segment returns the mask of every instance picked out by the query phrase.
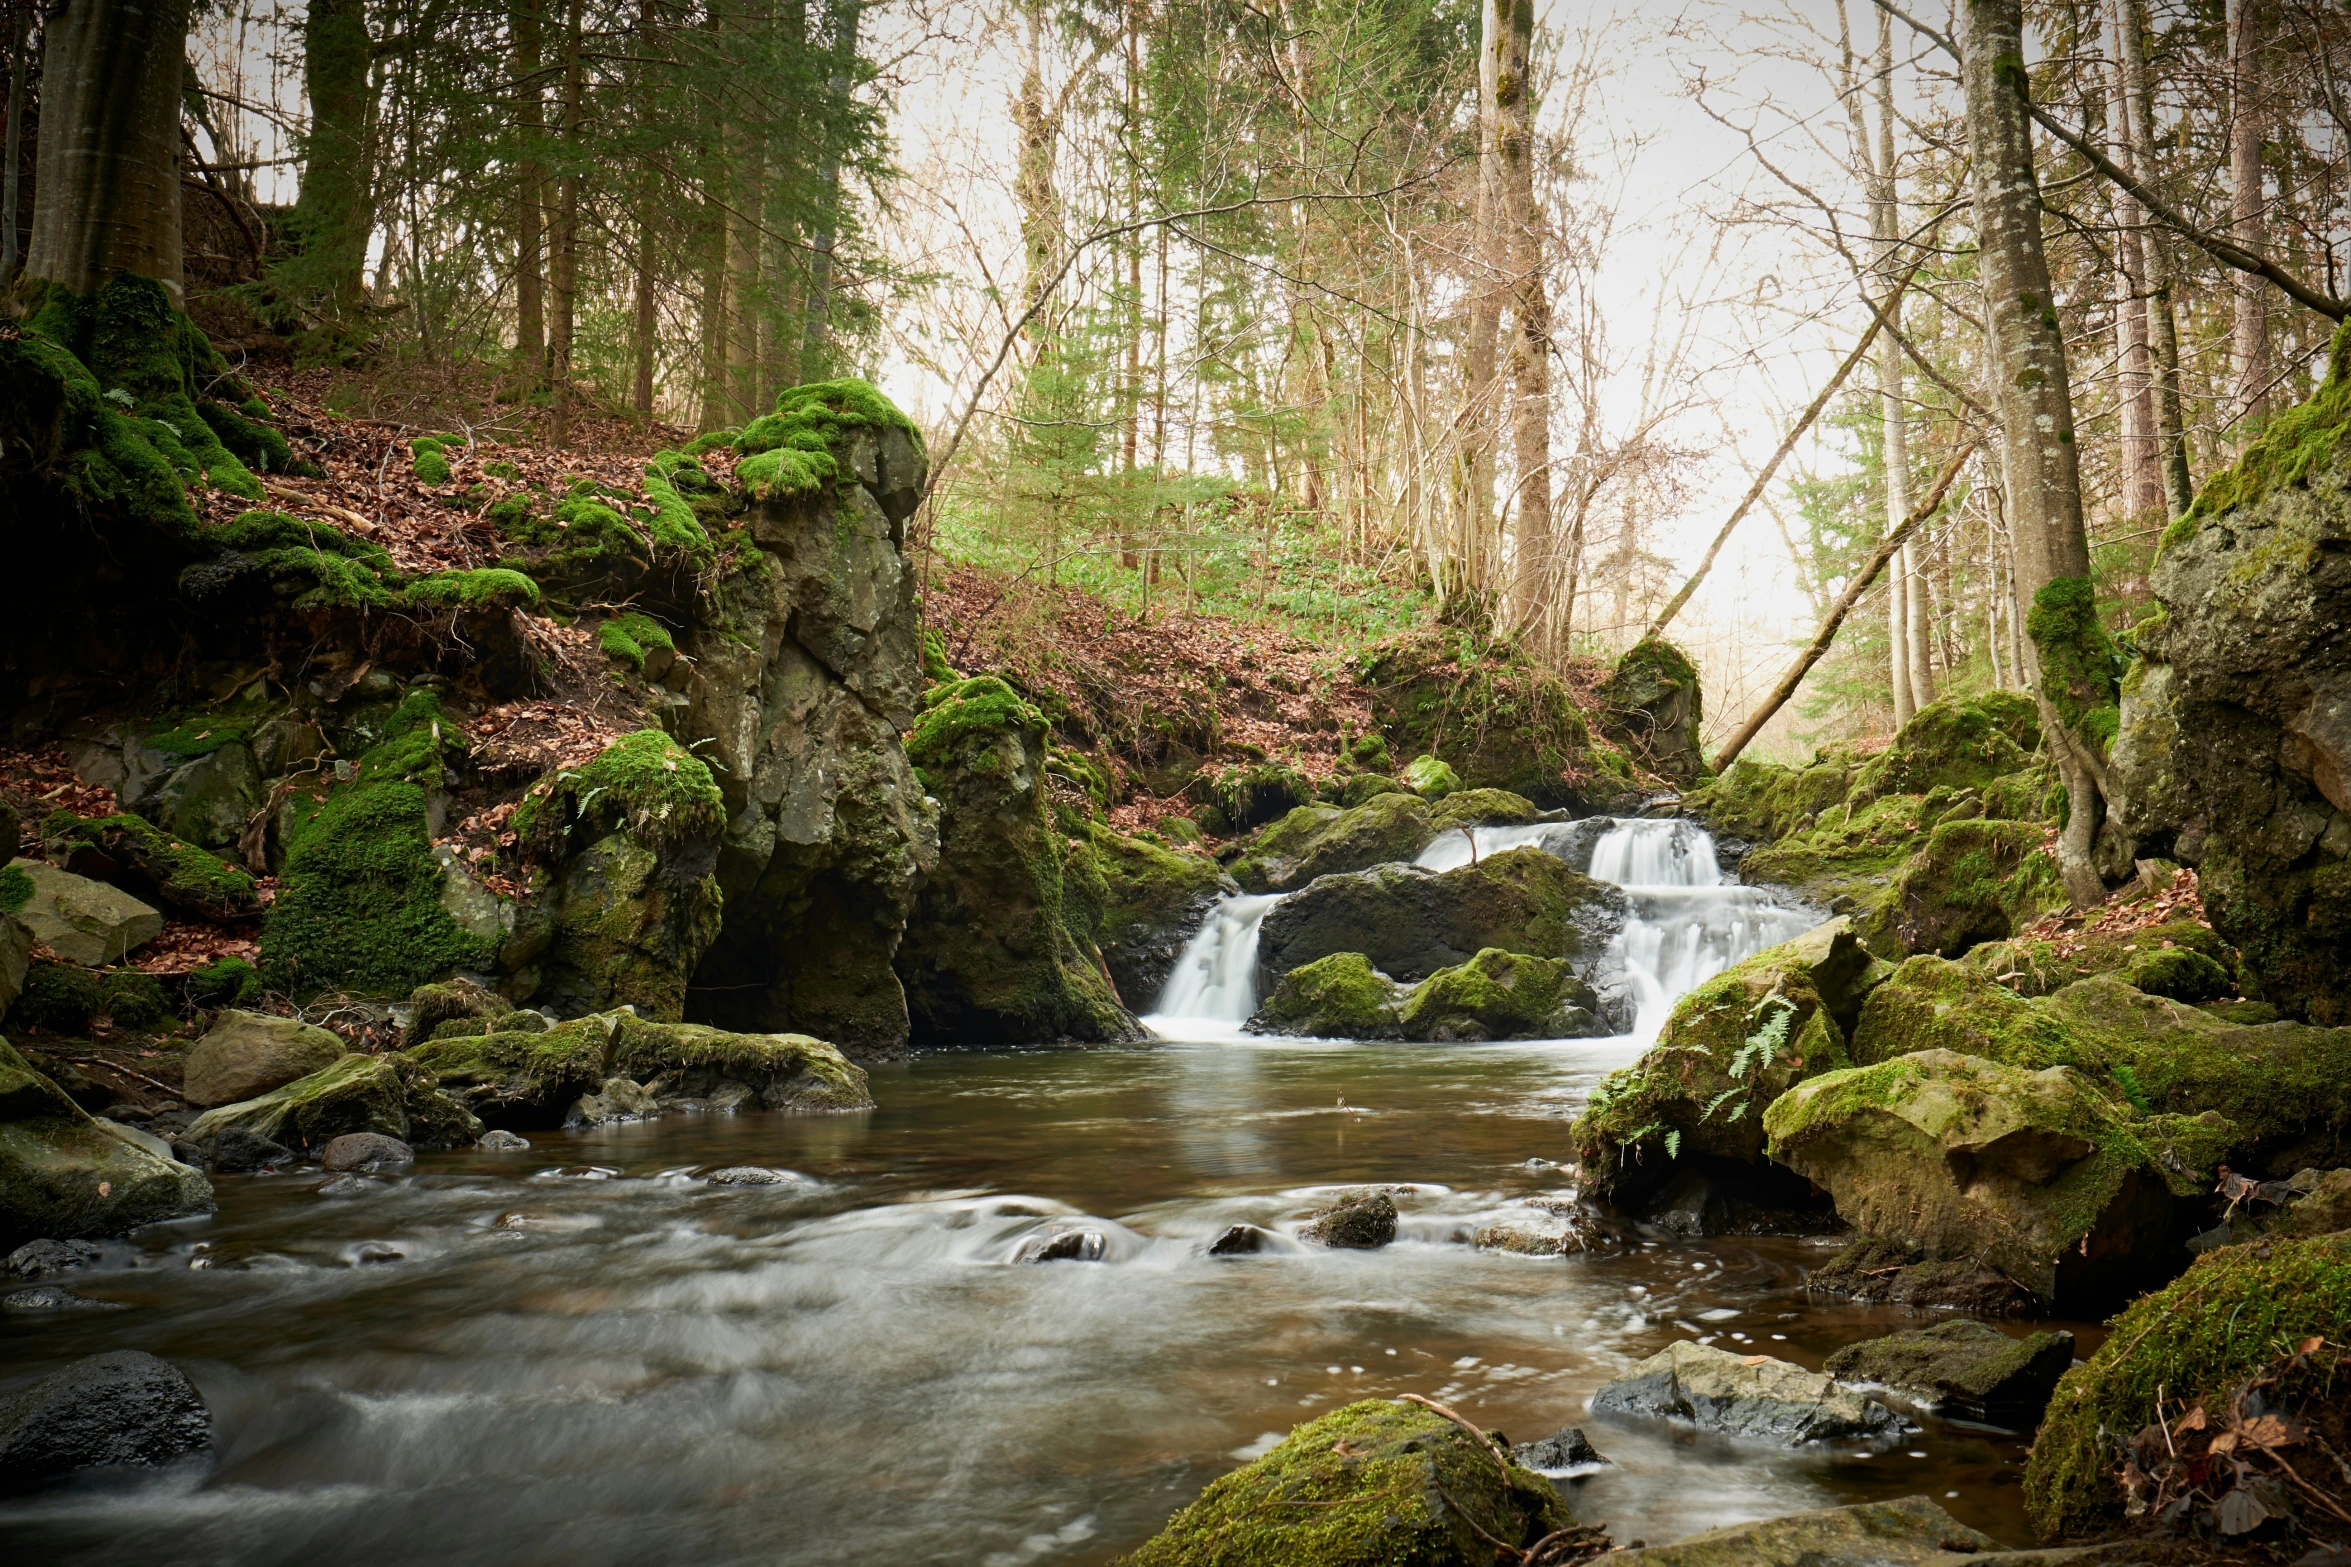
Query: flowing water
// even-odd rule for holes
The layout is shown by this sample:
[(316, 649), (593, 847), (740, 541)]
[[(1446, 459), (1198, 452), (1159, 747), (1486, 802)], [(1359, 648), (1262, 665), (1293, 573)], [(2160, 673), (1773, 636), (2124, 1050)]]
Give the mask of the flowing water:
[[(104, 1348), (146, 1348), (188, 1368), (215, 1412), (220, 1460), (208, 1475), (0, 1506), (0, 1536), (24, 1562), (694, 1564), (1103, 1563), (1145, 1538), (1200, 1488), (1305, 1419), (1356, 1398), (1417, 1390), (1525, 1441), (1580, 1422), (1615, 1466), (1567, 1486), (1579, 1515), (1648, 1540), (1804, 1507), (1927, 1491), (1976, 1526), (2021, 1544), (2017, 1440), (1935, 1424), (1889, 1447), (1773, 1452), (1584, 1414), (1590, 1391), (1637, 1358), (1688, 1335), (1815, 1364), (1838, 1345), (1914, 1320), (1899, 1312), (1810, 1301), (1800, 1281), (1834, 1243), (1785, 1239), (1649, 1240), (1562, 1260), (1483, 1252), (1467, 1242), (1482, 1223), (1543, 1220), (1537, 1201), (1567, 1196), (1563, 1127), (1601, 1074), (1638, 1054), (1638, 1039), (1445, 1046), (1239, 1039), (1228, 1021), (1155, 1046), (1080, 1052), (942, 1053), (874, 1072), (878, 1110), (857, 1115), (704, 1117), (536, 1137), (529, 1152), (423, 1155), (412, 1174), (333, 1197), (316, 1172), (222, 1179), (214, 1217), (152, 1228), (69, 1285), (120, 1310), (0, 1315), (0, 1387)], [(1659, 987), (1771, 929), (1734, 899), (1700, 909), (1696, 882), (1633, 883), (1642, 926), (1658, 929)], [(1330, 1252), (1288, 1239), (1329, 1189), (1369, 1181), (1401, 1186), (1401, 1239), (1377, 1253)], [(1283, 1237), (1257, 1256), (1208, 1258), (1207, 1240), (1243, 1221)], [(1100, 1260), (1020, 1264), (1044, 1237), (1090, 1231)], [(1652, 876), (1643, 823), (1623, 873)], [(709, 1179), (739, 1165), (775, 1173), (768, 1185)]]

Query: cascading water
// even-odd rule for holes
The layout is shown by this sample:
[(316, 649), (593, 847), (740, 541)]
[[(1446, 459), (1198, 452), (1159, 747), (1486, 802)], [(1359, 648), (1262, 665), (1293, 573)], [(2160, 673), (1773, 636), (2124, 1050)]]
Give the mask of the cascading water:
[[(1644, 1045), (1654, 1038), (1678, 997), (1749, 955), (1802, 933), (1816, 918), (1810, 911), (1785, 906), (1765, 890), (1724, 881), (1710, 834), (1685, 819), (1604, 819), (1456, 829), (1427, 844), (1412, 863), (1440, 873), (1513, 848), (1534, 846), (1625, 890), (1633, 907), (1603, 966), (1630, 991), (1635, 1013), (1632, 1037)], [(1146, 1024), (1163, 1035), (1198, 1039), (1233, 1034), (1258, 1007), (1257, 960), (1261, 925), (1282, 894), (1230, 896), (1214, 907), (1185, 948)]]

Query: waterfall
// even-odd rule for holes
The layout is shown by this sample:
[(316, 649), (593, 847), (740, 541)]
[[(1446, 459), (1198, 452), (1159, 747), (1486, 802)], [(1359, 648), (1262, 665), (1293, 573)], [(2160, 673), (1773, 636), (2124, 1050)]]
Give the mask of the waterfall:
[(1182, 1026), (1189, 1035), (1199, 1035), (1203, 1025), (1216, 1034), (1233, 1032), (1257, 1010), (1256, 968), (1262, 922), (1283, 894), (1228, 896), (1211, 909), (1171, 970), (1155, 1010), (1145, 1021), (1164, 1034), (1169, 1026)]
[[(1710, 833), (1687, 819), (1593, 819), (1448, 831), (1424, 847), (1411, 863), (1441, 873), (1509, 849), (1533, 845), (1626, 891), (1632, 911), (1591, 980), (1604, 988), (1619, 984), (1631, 995), (1635, 1017), (1631, 1036), (1644, 1045), (1654, 1039), (1678, 999), (1734, 963), (1810, 929), (1817, 913), (1781, 903), (1767, 890), (1725, 881)], [(1192, 1038), (1233, 1036), (1258, 1006), (1256, 979), (1260, 930), (1265, 916), (1285, 895), (1230, 895), (1212, 909), (1184, 950), (1146, 1024), (1164, 1035)]]

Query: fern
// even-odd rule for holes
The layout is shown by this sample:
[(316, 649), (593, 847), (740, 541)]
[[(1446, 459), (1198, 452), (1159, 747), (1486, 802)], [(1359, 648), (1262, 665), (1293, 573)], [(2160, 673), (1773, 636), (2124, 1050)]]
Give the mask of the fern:
[[(1700, 1120), (1702, 1124), (1712, 1118), (1713, 1114), (1727, 1101), (1739, 1095), (1742, 1089), (1735, 1085), (1716, 1096), (1708, 1103), (1701, 1115)], [(1729, 1120), (1735, 1121), (1739, 1114), (1744, 1114), (1744, 1104)]]
[(1681, 1133), (1677, 1130), (1668, 1130), (1665, 1135), (1664, 1141), (1670, 1160), (1678, 1160), (1681, 1147)]
[(1751, 1022), (1776, 1003), (1777, 1008), (1745, 1041), (1730, 1063), (1728, 1071), (1733, 1078), (1754, 1082), (1775, 1059), (1788, 1040), (1793, 1020), (1798, 1010), (1795, 1004), (1775, 991), (1763, 999), (1749, 1015)]

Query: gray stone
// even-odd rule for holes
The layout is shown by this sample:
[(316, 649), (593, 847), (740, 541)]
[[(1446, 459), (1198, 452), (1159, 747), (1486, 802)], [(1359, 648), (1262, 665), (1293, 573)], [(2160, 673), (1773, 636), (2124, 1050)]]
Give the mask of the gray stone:
[(241, 741), (233, 741), (206, 755), (182, 764), (160, 780), (136, 806), (137, 812), (177, 837), (208, 849), (232, 848), (238, 843), (250, 818), (262, 808), (267, 792), (252, 750)]
[(338, 1136), (326, 1144), (321, 1157), (322, 1168), (331, 1173), (377, 1171), (407, 1168), (413, 1164), (415, 1155), (409, 1145), (398, 1139), (372, 1132), (359, 1132)]
[(1930, 1403), (1945, 1416), (2024, 1430), (2036, 1424), (2058, 1381), (2074, 1362), (2074, 1340), (2069, 1332), (2042, 1332), (2019, 1338), (1983, 1322), (1962, 1318), (1847, 1346), (1830, 1357), (1823, 1369), (1840, 1380), (1878, 1383)]
[(211, 1451), (211, 1416), (196, 1389), (175, 1366), (140, 1351), (115, 1351), (86, 1357), (32, 1384), (0, 1405), (0, 1491), (19, 1493), (48, 1487), (98, 1471), (161, 1468)]
[(526, 1151), (531, 1145), (527, 1138), (511, 1131), (501, 1129), (487, 1132), (478, 1140), (476, 1147), (483, 1151), (498, 1152)]
[(1316, 1211), (1302, 1231), (1306, 1238), (1337, 1249), (1379, 1249), (1395, 1240), (1399, 1216), (1394, 1201), (1385, 1191), (1350, 1192), (1333, 1203)]
[(228, 1008), (220, 1013), (204, 1038), (188, 1051), (184, 1064), (183, 1093), (188, 1103), (205, 1108), (253, 1099), (331, 1065), (345, 1053), (344, 1043), (332, 1032), (292, 1019)]
[(1829, 1377), (1765, 1355), (1740, 1355), (1686, 1340), (1668, 1346), (1600, 1389), (1591, 1402), (1593, 1412), (1670, 1419), (1727, 1436), (1794, 1447), (1813, 1442), (1890, 1437), (1908, 1428), (1895, 1410), (1839, 1385)]
[(156, 909), (109, 885), (62, 871), (44, 862), (18, 858), (9, 862), (33, 880), (34, 894), (16, 916), (36, 940), (49, 946), (61, 959), (86, 967), (101, 967), (121, 962), (130, 952), (159, 934), (165, 921)]
[(133, 1141), (128, 1129), (97, 1122), (0, 1038), (0, 1247), (14, 1249), (36, 1238), (62, 1239), (122, 1233), (145, 1223), (210, 1210), (212, 1187), (202, 1173)]
[(84, 1241), (66, 1241), (44, 1238), (31, 1241), (19, 1247), (7, 1257), (5, 1265), (8, 1275), (20, 1279), (37, 1280), (80, 1270), (96, 1263), (102, 1255), (99, 1247)]
[(706, 1179), (713, 1185), (750, 1187), (761, 1186), (796, 1185), (803, 1179), (793, 1171), (755, 1166), (733, 1166), (712, 1172)]
[(1536, 1442), (1512, 1447), (1512, 1458), (1522, 1466), (1548, 1476), (1560, 1477), (1605, 1466), (1611, 1462), (1597, 1451), (1580, 1428), (1570, 1426)]
[(581, 1096), (567, 1111), (564, 1123), (567, 1127), (594, 1127), (649, 1119), (659, 1114), (659, 1107), (653, 1095), (642, 1085), (627, 1077), (607, 1078), (596, 1093)]
[(93, 1300), (56, 1285), (41, 1285), (29, 1289), (16, 1291), (0, 1298), (0, 1307), (12, 1311), (61, 1311), (126, 1309), (119, 1303)]
[(220, 1132), (203, 1145), (208, 1148), (210, 1167), (221, 1174), (249, 1173), (291, 1162), (295, 1156), (289, 1149), (267, 1136), (243, 1127), (232, 1126)]
[(1982, 1567), (1990, 1562), (2022, 1567), (2028, 1562), (2055, 1563), (2077, 1558), (2078, 1552), (2002, 1552), (1993, 1538), (1963, 1524), (1923, 1495), (1795, 1514), (1712, 1530), (1673, 1543), (1613, 1552), (1606, 1559), (1611, 1567), (1836, 1567)]

